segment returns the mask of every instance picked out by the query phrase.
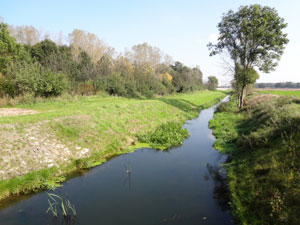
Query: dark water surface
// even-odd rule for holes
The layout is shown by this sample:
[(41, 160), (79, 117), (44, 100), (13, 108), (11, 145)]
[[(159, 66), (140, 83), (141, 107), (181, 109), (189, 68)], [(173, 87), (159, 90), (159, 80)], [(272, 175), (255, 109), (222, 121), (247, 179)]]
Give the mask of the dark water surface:
[[(213, 116), (215, 106), (201, 111), (198, 118), (188, 121), (185, 126), (190, 133), (190, 137), (186, 139), (183, 145), (165, 152), (148, 149), (139, 149), (133, 153), (119, 156), (98, 167), (92, 169), (87, 173), (69, 180), (63, 184), (62, 188), (57, 189), (55, 193), (66, 195), (75, 206), (77, 211), (76, 221), (69, 221), (55, 219), (49, 214), (45, 213), (48, 207), (47, 196), (45, 192), (29, 196), (23, 196), (23, 200), (12, 201), (8, 204), (2, 203), (0, 214), (0, 225), (26, 224), (35, 225), (60, 224), (115, 225), (157, 225), (170, 224), (179, 225), (218, 224), (222, 225), (233, 224), (226, 198), (226, 191), (223, 185), (219, 164), (224, 162), (226, 158), (213, 149), (214, 138), (211, 131), (208, 127), (208, 122)], [(131, 172), (129, 176), (126, 172), (129, 168)]]

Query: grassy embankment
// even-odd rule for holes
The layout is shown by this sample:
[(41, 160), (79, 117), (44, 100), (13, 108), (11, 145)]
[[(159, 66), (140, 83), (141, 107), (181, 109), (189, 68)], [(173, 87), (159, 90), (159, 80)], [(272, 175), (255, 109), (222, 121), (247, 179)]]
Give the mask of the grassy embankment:
[[(300, 213), (300, 99), (295, 97), (264, 95), (253, 95), (246, 105), (243, 111), (238, 112), (234, 98), (228, 103), (220, 106), (215, 114), (214, 119), (210, 121), (210, 126), (214, 131), (214, 135), (218, 138), (214, 145), (219, 150), (230, 154), (232, 160), (226, 165), (228, 169), (229, 186), (234, 214), (242, 224), (286, 224), (293, 225), (300, 224), (299, 211)], [(282, 93), (277, 90), (276, 93)], [(286, 95), (285, 91), (281, 92)]]
[(63, 181), (68, 173), (75, 170), (97, 166), (113, 156), (130, 152), (139, 147), (153, 147), (162, 149), (181, 144), (183, 140), (189, 134), (181, 127), (186, 120), (197, 116), (199, 111), (216, 103), (227, 94), (223, 92), (202, 91), (189, 94), (185, 94), (142, 100), (117, 97), (104, 97), (94, 96), (65, 100), (57, 100), (29, 105), (21, 105), (17, 107), (38, 111), (38, 114), (0, 117), (0, 142), (1, 148), (0, 173), (2, 177), (0, 183), (0, 199), (16, 194), (29, 192), (41, 189), (54, 188), (58, 183)]

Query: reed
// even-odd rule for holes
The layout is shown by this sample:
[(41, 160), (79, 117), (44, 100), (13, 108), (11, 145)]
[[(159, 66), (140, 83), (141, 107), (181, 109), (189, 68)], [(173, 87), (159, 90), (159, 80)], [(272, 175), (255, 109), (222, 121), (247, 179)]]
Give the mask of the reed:
[(76, 210), (74, 205), (72, 205), (70, 201), (66, 198), (62, 196), (56, 195), (58, 194), (50, 193), (46, 192), (49, 198), (48, 199), (49, 206), (46, 212), (47, 213), (51, 212), (54, 217), (59, 217), (57, 216), (61, 215), (65, 218), (69, 218), (76, 217), (77, 215)]

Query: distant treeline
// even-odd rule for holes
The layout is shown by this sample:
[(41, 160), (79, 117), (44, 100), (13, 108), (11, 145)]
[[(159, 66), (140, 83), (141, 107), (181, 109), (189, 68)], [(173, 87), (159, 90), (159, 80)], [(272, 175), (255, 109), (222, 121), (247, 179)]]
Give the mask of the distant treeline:
[(135, 45), (130, 49), (121, 54), (117, 54), (113, 48), (109, 46), (101, 40), (94, 34), (76, 29), (68, 36), (68, 45), (64, 44), (63, 39), (61, 34), (55, 41), (49, 39), (48, 33), (42, 36), (40, 31), (31, 26), (21, 26), (17, 27), (9, 26), (4, 23), (0, 23), (0, 97), (7, 96), (13, 97), (23, 95), (27, 95), (47, 97), (60, 95), (64, 92), (86, 95), (101, 92), (106, 92), (112, 95), (135, 97), (143, 96), (150, 97), (154, 95), (164, 95), (176, 92), (184, 92), (198, 90), (204, 88), (202, 80), (202, 73), (199, 67), (191, 68), (184, 65), (180, 62), (173, 62), (170, 56), (163, 53), (160, 49), (151, 46), (146, 43)]
[(300, 88), (300, 83), (288, 82), (280, 82), (278, 83), (255, 83), (255, 87), (258, 88), (296, 88), (294, 89)]

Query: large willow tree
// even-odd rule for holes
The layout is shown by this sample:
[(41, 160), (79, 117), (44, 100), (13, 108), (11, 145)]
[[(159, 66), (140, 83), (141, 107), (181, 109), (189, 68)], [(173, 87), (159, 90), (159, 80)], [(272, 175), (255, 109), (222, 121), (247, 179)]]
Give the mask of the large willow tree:
[(279, 17), (277, 11), (273, 8), (268, 7), (255, 4), (256, 5), (245, 6), (241, 6), (237, 12), (229, 10), (227, 14), (224, 14), (221, 21), (218, 25), (219, 35), (217, 44), (208, 43), (208, 46), (210, 50), (210, 56), (224, 53), (229, 54), (234, 66), (234, 79), (239, 101), (239, 108), (243, 107), (245, 92), (248, 85), (255, 82), (258, 77), (259, 77), (255, 69), (256, 68), (266, 73), (274, 70), (278, 63), (285, 47), (288, 42), (287, 35), (282, 30), (287, 27), (287, 23), (285, 23), (283, 18)]

